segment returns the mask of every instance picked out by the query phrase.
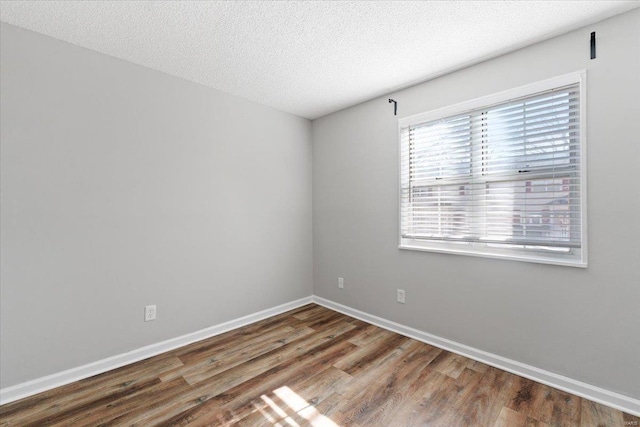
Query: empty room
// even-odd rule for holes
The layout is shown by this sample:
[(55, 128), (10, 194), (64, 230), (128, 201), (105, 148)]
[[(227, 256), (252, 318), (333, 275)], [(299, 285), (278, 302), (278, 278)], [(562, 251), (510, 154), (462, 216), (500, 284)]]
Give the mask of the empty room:
[(18, 1), (0, 0), (0, 426), (76, 426), (551, 427), (616, 427), (640, 425), (640, 1)]

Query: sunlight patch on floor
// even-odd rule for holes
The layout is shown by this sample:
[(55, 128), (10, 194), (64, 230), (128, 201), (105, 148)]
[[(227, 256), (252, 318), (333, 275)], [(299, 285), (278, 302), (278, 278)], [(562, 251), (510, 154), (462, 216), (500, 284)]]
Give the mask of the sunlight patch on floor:
[[(261, 398), (277, 415), (281, 417), (283, 421), (293, 427), (301, 427), (298, 423), (290, 417), (289, 417), (287, 413), (275, 403), (272, 399), (265, 395), (262, 395)], [(282, 425), (276, 422), (274, 425)]]
[(261, 415), (268, 421), (273, 424), (274, 427), (284, 427), (279, 422), (266, 411), (261, 407), (257, 405), (254, 402), (254, 406)]
[[(274, 394), (286, 404), (289, 408), (291, 410), (310, 422), (313, 427), (340, 427), (329, 418), (322, 414), (312, 405), (288, 387), (286, 386), (274, 390)], [(293, 426), (298, 426), (298, 424), (293, 420), (286, 416), (286, 412), (281, 409), (283, 408), (274, 409), (278, 406), (273, 401), (266, 396), (262, 396), (268, 399), (274, 406), (271, 407), (279, 414), (284, 413), (285, 421), (291, 420), (294, 424), (289, 424)], [(265, 402), (270, 403), (265, 400)]]
[(306, 420), (303, 424), (315, 427), (340, 427), (328, 417), (322, 414), (311, 404), (287, 386), (284, 386), (272, 391), (281, 401), (287, 406), (283, 408), (270, 397), (264, 394), (259, 397), (266, 406), (254, 402), (255, 409), (270, 423), (275, 427), (300, 427), (300, 424), (293, 419), (292, 415), (294, 414)]

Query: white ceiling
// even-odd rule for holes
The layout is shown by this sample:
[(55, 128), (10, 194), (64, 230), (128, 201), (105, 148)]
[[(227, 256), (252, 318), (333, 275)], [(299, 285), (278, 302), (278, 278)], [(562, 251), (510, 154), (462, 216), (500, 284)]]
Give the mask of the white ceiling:
[(170, 74), (311, 119), (545, 39), (640, 6), (640, 1), (439, 1), (400, 2), (392, 1), (264, 1), (252, 2), (218, 1), (4, 1), (0, 1), (0, 20)]

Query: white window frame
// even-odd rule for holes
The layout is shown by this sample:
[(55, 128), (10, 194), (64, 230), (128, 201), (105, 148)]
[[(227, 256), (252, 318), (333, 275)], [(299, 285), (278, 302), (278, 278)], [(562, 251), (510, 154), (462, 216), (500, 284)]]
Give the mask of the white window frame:
[[(399, 249), (444, 253), (520, 261), (587, 268), (587, 190), (586, 81), (586, 69), (576, 72), (567, 74), (471, 100), (450, 106), (403, 118), (398, 120), (398, 155), (399, 173), (398, 177), (399, 197)], [(580, 99), (580, 121), (579, 125), (580, 133), (580, 170), (581, 246), (579, 256), (548, 255), (543, 251), (497, 248), (492, 248), (484, 244), (428, 241), (402, 237), (402, 148), (401, 133), (402, 129), (412, 125), (439, 120), (474, 110), (498, 104), (576, 83), (579, 83)]]

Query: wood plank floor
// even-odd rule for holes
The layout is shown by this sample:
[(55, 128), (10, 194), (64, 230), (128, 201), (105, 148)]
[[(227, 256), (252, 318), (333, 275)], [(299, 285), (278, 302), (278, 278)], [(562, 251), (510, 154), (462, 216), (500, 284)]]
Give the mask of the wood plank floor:
[(218, 336), (130, 365), (0, 407), (0, 426), (46, 426), (50, 425), (99, 426), (133, 425), (138, 426), (313, 426), (317, 427), (354, 426), (480, 426), (484, 427), (521, 426), (639, 426), (639, 418), (382, 329), (316, 305), (312, 304)]

